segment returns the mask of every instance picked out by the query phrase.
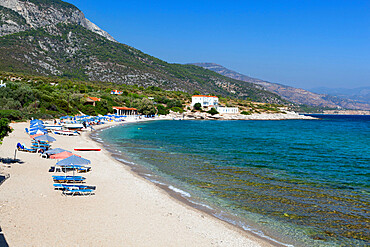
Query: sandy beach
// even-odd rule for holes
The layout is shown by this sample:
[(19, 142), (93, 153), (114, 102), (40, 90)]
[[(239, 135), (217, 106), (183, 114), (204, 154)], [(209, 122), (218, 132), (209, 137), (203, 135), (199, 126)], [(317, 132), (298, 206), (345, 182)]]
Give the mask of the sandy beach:
[[(273, 246), (270, 242), (266, 241), (202, 212), (192, 208), (171, 197), (168, 193), (132, 172), (130, 168), (113, 159), (106, 150), (100, 152), (73, 152), (91, 161), (92, 171), (84, 175), (87, 179), (85, 184), (98, 186), (95, 195), (89, 196), (63, 196), (60, 191), (53, 190), (52, 173), (48, 172), (49, 168), (55, 164), (56, 160), (42, 159), (39, 154), (17, 152), (17, 157), (24, 163), (7, 165), (0, 163), (0, 174), (10, 174), (10, 178), (5, 181), (0, 187), (0, 226), (9, 246)], [(0, 147), (0, 158), (14, 157), (14, 152), (17, 142), (30, 144), (30, 138), (24, 130), (30, 123), (17, 123), (11, 125), (15, 130), (5, 139)], [(79, 136), (61, 136), (50, 134), (58, 140), (52, 144), (53, 148), (60, 147), (71, 151), (75, 148), (100, 148), (100, 145), (89, 138), (90, 131)], [(113, 124), (107, 124), (100, 127), (106, 127)]]

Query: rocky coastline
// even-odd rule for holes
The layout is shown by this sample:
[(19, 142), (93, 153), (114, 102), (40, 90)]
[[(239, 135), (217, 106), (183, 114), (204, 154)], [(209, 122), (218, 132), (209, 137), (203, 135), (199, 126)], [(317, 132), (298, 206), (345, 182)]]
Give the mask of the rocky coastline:
[(250, 115), (236, 114), (220, 114), (212, 115), (208, 113), (204, 112), (194, 112), (189, 111), (182, 113), (172, 112), (166, 116), (175, 120), (291, 120), (298, 119), (311, 120), (318, 119), (313, 117), (309, 116), (302, 115), (295, 112), (289, 111), (284, 111), (280, 113), (258, 113), (260, 114), (255, 113)]

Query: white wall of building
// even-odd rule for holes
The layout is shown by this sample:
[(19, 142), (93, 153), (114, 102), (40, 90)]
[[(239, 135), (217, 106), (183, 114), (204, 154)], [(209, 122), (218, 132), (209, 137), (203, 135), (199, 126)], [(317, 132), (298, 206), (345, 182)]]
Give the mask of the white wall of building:
[(196, 103), (200, 103), (202, 107), (206, 107), (210, 108), (214, 107), (215, 109), (218, 105), (218, 97), (214, 96), (199, 95), (196, 95), (192, 96), (192, 104), (190, 105), (194, 106)]
[(217, 107), (216, 109), (219, 113), (220, 114), (237, 114), (239, 113), (239, 109), (236, 107), (219, 107), (221, 106)]

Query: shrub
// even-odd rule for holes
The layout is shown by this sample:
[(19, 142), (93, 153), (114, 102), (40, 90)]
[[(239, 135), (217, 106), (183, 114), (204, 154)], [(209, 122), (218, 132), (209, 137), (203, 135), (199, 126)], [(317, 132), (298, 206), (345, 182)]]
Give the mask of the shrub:
[(213, 115), (220, 113), (214, 108), (210, 108), (212, 109), (206, 112), (210, 114)]
[(14, 121), (21, 120), (23, 119), (22, 114), (19, 110), (0, 110), (0, 119), (6, 118), (7, 119), (10, 121)]
[(196, 110), (200, 110), (201, 108), (202, 107), (200, 103), (196, 103), (195, 105), (194, 103), (194, 109)]
[(1, 118), (0, 121), (0, 145), (2, 140), (5, 136), (7, 136), (11, 131), (11, 129), (9, 125), (9, 120), (6, 118)]
[(156, 107), (157, 107), (157, 111), (158, 115), (165, 115), (169, 114), (169, 110), (167, 109), (162, 105), (161, 104), (157, 104)]
[(181, 108), (179, 107), (173, 107), (170, 109), (174, 112), (184, 113), (183, 112), (185, 111)]
[(241, 114), (246, 115), (251, 115), (252, 113), (248, 111), (242, 111)]

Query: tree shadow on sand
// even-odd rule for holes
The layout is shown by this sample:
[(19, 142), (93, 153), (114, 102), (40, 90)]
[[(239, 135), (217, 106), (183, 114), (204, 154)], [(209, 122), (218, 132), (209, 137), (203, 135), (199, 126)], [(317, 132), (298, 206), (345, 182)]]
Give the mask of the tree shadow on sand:
[(21, 164), (25, 163), (23, 161), (19, 159), (9, 158), (0, 158), (0, 162), (4, 164), (9, 164), (7, 165), (11, 164), (15, 164), (16, 163)]

